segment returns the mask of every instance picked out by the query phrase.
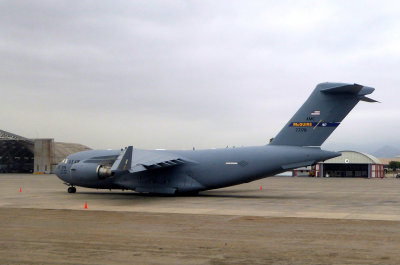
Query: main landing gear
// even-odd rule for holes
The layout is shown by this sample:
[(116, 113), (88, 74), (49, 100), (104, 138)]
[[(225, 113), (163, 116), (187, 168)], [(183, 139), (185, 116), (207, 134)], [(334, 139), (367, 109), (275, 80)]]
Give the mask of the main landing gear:
[(69, 186), (67, 190), (68, 192), (69, 193), (75, 193), (76, 192), (76, 188), (72, 186), (70, 188)]

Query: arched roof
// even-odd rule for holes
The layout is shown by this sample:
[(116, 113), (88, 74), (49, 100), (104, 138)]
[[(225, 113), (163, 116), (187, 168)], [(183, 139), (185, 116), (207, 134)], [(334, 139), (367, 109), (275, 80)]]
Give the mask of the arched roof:
[(339, 152), (343, 155), (325, 161), (324, 163), (332, 163), (330, 164), (336, 163), (340, 164), (344, 163), (361, 164), (382, 164), (382, 162), (377, 158), (369, 154), (364, 153), (355, 151), (345, 150), (346, 151), (341, 151)]
[(78, 152), (82, 151), (93, 150), (92, 149), (84, 145), (74, 143), (54, 142), (54, 156), (53, 160), (56, 164), (60, 162), (69, 155)]
[(25, 141), (30, 143), (33, 144), (33, 141), (24, 137), (8, 132), (0, 129), (0, 140), (12, 140)]

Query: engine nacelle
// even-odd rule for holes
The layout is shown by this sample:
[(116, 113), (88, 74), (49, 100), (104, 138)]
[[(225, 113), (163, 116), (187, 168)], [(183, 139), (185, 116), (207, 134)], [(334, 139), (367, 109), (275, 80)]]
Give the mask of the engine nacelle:
[(111, 167), (102, 165), (99, 165), (96, 170), (96, 172), (98, 176), (99, 179), (105, 179), (114, 175), (115, 174), (111, 171)]
[(97, 164), (91, 163), (76, 163), (71, 166), (71, 179), (70, 183), (75, 185), (84, 186), (88, 186), (97, 185), (100, 181), (97, 173), (96, 173), (98, 166)]

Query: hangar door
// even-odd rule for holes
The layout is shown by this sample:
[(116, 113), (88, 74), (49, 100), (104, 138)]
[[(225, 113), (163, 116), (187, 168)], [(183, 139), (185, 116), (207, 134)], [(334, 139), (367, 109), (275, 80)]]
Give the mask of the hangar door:
[(0, 173), (32, 173), (33, 171), (34, 154), (26, 144), (22, 142), (15, 140), (2, 140), (0, 143)]
[(369, 164), (325, 164), (323, 165), (324, 169), (324, 177), (330, 176), (331, 177), (357, 177), (368, 178), (369, 174), (368, 170), (369, 168)]

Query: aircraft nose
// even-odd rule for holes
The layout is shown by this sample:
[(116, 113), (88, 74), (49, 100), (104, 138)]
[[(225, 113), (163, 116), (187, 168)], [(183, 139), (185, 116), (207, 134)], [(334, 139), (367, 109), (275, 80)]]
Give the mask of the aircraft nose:
[(67, 177), (64, 173), (63, 175), (61, 169), (62, 166), (60, 164), (58, 165), (57, 166), (54, 172), (58, 178), (62, 180), (63, 181), (68, 182)]
[(57, 165), (56, 170), (55, 168), (55, 173), (57, 177), (60, 177), (60, 168), (59, 170), (60, 166), (61, 165)]

